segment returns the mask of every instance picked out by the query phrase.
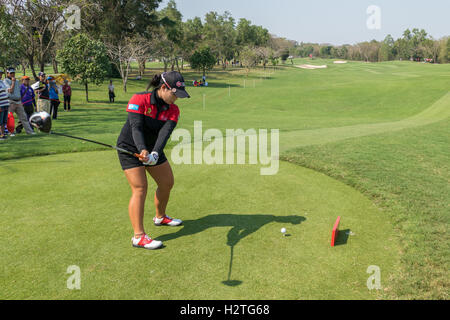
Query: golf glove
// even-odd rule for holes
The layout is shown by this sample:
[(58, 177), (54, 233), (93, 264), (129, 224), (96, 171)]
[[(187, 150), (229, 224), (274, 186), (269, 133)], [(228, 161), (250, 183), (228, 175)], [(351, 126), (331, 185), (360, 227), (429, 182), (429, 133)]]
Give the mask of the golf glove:
[(156, 165), (159, 159), (159, 154), (156, 152), (152, 152), (149, 156), (149, 161), (145, 163), (144, 164), (148, 166), (152, 166)]

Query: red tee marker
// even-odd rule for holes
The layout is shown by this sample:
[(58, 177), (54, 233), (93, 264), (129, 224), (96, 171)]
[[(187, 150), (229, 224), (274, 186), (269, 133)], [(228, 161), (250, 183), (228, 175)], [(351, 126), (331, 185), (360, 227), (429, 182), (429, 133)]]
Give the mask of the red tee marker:
[(331, 246), (334, 247), (338, 236), (339, 230), (339, 226), (341, 218), (340, 215), (337, 219), (335, 224), (333, 228), (331, 242)]

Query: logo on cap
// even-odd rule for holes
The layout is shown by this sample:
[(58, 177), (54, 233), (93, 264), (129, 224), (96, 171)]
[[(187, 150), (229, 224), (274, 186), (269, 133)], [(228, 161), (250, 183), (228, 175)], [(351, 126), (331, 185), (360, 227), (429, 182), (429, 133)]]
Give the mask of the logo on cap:
[(185, 83), (183, 82), (178, 81), (176, 84), (176, 86), (180, 88), (180, 87), (184, 87), (185, 85)]

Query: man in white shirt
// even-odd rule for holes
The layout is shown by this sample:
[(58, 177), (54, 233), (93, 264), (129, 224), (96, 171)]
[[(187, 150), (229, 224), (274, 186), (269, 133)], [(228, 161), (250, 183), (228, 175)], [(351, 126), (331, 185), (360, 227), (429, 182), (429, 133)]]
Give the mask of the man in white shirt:
[(21, 99), (20, 85), (19, 81), (15, 79), (15, 68), (8, 68), (7, 72), (7, 76), (4, 83), (8, 89), (9, 97), (9, 112), (16, 113), (24, 128), (27, 134), (35, 134), (31, 126), (28, 121), (25, 111), (22, 104)]
[(5, 130), (5, 126), (7, 123), (8, 116), (9, 102), (9, 96), (7, 91), (7, 87), (5, 85), (2, 80), (3, 72), (3, 70), (0, 70), (0, 140), (4, 140), (6, 139)]
[(115, 98), (114, 87), (112, 80), (111, 80), (109, 85), (108, 87), (109, 91), (109, 95), (110, 103), (113, 103)]

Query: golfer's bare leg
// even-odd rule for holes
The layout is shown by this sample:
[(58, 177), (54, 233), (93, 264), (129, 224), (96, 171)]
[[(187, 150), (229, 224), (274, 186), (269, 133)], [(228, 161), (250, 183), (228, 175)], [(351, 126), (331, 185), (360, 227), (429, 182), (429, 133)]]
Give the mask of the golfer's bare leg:
[(168, 202), (170, 197), (170, 193), (174, 185), (174, 178), (172, 170), (170, 165), (168, 161), (163, 164), (159, 166), (155, 167), (147, 167), (148, 171), (157, 184), (158, 187), (155, 193), (156, 218), (163, 218), (166, 214), (166, 210)]
[(142, 236), (145, 232), (144, 227), (144, 215), (145, 201), (147, 193), (147, 181), (146, 172), (144, 167), (130, 169), (125, 171), (125, 174), (132, 190), (132, 195), (129, 204), (129, 215), (134, 231), (136, 237)]

